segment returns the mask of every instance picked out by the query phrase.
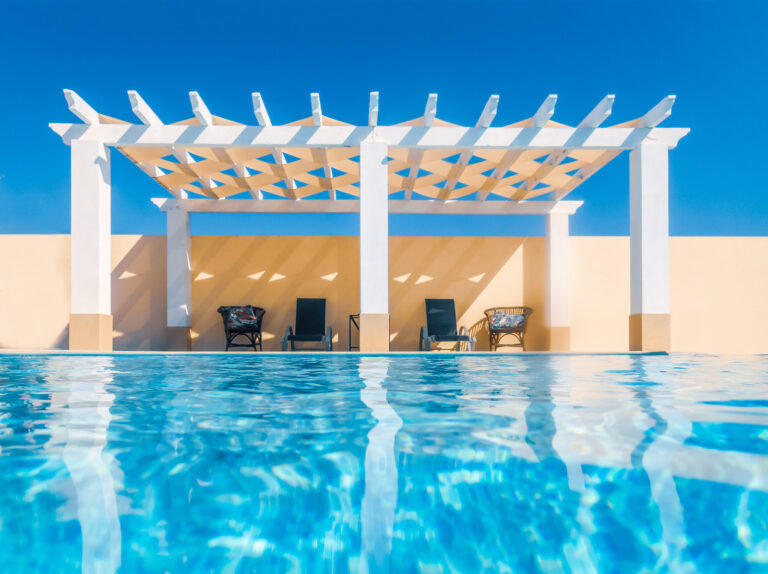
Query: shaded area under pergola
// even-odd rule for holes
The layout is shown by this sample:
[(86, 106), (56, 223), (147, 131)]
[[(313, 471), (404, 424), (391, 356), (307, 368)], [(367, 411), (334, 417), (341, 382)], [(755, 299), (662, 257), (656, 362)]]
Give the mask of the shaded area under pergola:
[(64, 90), (71, 111), (82, 120), (82, 124), (50, 124), (72, 150), (72, 312), (69, 348), (111, 349), (111, 302), (109, 288), (110, 188), (109, 147), (115, 147), (170, 193), (171, 197), (152, 200), (167, 214), (168, 327), (176, 333), (176, 347), (189, 348), (191, 294), (189, 212), (312, 213), (360, 213), (360, 332), (362, 351), (388, 351), (389, 345), (388, 213), (501, 214), (545, 215), (546, 219), (546, 319), (550, 350), (570, 349), (568, 217), (582, 204), (563, 198), (623, 151), (630, 150), (631, 284), (630, 348), (637, 350), (669, 350), (668, 199), (668, 153), (689, 129), (656, 127), (670, 114), (675, 97), (670, 95), (638, 119), (609, 127), (601, 127), (611, 113), (614, 97), (606, 96), (574, 127), (552, 121), (557, 97), (550, 94), (531, 117), (503, 127), (492, 127), (500, 97), (491, 95), (474, 126), (459, 126), (437, 118), (437, 94), (430, 94), (422, 117), (394, 125), (378, 125), (379, 94), (370, 93), (367, 126), (357, 126), (323, 116), (319, 94), (311, 94), (311, 116), (288, 124), (273, 126), (260, 93), (251, 94), (257, 125), (246, 125), (213, 115), (197, 92), (190, 93), (193, 118), (166, 125), (135, 90), (128, 94), (139, 125), (99, 114), (73, 91)]

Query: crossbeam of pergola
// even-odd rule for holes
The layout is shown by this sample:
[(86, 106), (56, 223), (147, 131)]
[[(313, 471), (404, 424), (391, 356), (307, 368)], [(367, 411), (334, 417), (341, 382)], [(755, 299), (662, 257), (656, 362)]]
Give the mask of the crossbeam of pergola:
[[(378, 125), (379, 93), (370, 93), (367, 125), (352, 125), (323, 115), (319, 93), (310, 94), (311, 116), (288, 124), (274, 125), (260, 93), (252, 94), (254, 126), (215, 116), (197, 92), (190, 92), (192, 118), (166, 125), (137, 92), (129, 91), (130, 106), (140, 123), (132, 123), (100, 114), (72, 90), (64, 90), (70, 109), (83, 123), (49, 125), (72, 149), (73, 325), (84, 317), (109, 315), (109, 292), (103, 269), (109, 234), (109, 147), (118, 149), (174, 197), (153, 200), (168, 216), (168, 326), (189, 330), (191, 305), (189, 212), (250, 213), (359, 213), (361, 242), (361, 350), (385, 350), (389, 343), (387, 216), (391, 213), (518, 215), (545, 215), (547, 255), (546, 318), (552, 349), (569, 347), (568, 266), (568, 219), (582, 203), (562, 199), (622, 152), (630, 149), (632, 288), (631, 344), (632, 348), (668, 347), (667, 154), (689, 130), (657, 127), (670, 113), (675, 97), (667, 96), (640, 118), (605, 128), (616, 98), (606, 95), (575, 127), (552, 121), (558, 96), (549, 95), (531, 117), (506, 126), (492, 127), (500, 99), (491, 95), (473, 126), (460, 126), (437, 118), (437, 94), (429, 94), (423, 116), (394, 125)], [(645, 337), (642, 330), (667, 332), (666, 342)]]

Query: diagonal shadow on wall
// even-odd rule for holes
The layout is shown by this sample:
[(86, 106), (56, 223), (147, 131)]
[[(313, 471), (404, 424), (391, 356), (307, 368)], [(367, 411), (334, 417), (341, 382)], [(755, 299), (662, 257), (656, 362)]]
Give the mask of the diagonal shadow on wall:
[(164, 236), (113, 236), (113, 260), (117, 262), (112, 271), (111, 278), (114, 339), (114, 350), (162, 350), (166, 348), (166, 242)]
[(280, 350), (279, 340), (288, 324), (293, 324), (295, 319), (295, 298), (300, 297), (318, 297), (327, 299), (326, 321), (334, 330), (335, 348), (346, 351), (348, 316), (359, 311), (359, 250), (357, 237), (326, 237), (264, 236), (230, 237), (197, 236), (192, 238), (192, 333), (194, 350), (223, 350), (224, 338), (220, 315), (215, 310), (221, 305), (251, 304), (267, 309), (262, 326), (265, 350)]

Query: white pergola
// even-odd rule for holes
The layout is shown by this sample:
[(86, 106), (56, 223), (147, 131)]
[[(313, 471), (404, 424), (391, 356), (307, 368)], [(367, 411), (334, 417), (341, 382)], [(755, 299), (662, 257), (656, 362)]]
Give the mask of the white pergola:
[(422, 117), (394, 125), (378, 125), (379, 94), (370, 93), (367, 126), (357, 126), (323, 116), (319, 94), (311, 94), (311, 116), (289, 124), (273, 125), (260, 93), (251, 94), (257, 126), (243, 124), (212, 115), (197, 91), (190, 94), (193, 118), (165, 125), (135, 90), (128, 93), (137, 124), (99, 114), (71, 89), (64, 92), (70, 109), (83, 123), (49, 125), (72, 149), (72, 272), (70, 349), (112, 349), (112, 329), (110, 279), (110, 146), (118, 149), (171, 194), (152, 201), (167, 213), (167, 325), (186, 346), (189, 340), (191, 293), (189, 213), (360, 213), (360, 330), (362, 351), (389, 350), (388, 243), (388, 213), (545, 215), (547, 271), (545, 319), (552, 351), (570, 349), (568, 219), (583, 202), (564, 200), (568, 194), (624, 150), (630, 150), (631, 277), (630, 347), (635, 350), (669, 350), (668, 189), (668, 153), (689, 130), (657, 127), (670, 113), (675, 97), (669, 95), (639, 119), (608, 127), (600, 127), (610, 115), (615, 96), (606, 96), (574, 127), (552, 121), (557, 96), (549, 95), (531, 117), (503, 127), (492, 127), (500, 97), (491, 95), (473, 127), (455, 125), (436, 118), (437, 94), (430, 94)]

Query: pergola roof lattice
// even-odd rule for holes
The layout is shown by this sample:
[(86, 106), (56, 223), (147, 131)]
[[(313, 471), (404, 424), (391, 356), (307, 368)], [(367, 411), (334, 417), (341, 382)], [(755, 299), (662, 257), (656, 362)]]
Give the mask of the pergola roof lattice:
[(639, 119), (605, 128), (599, 127), (611, 114), (614, 96), (606, 96), (575, 128), (552, 120), (557, 96), (549, 95), (532, 117), (500, 128), (491, 128), (500, 97), (491, 95), (474, 127), (464, 127), (436, 118), (437, 94), (429, 95), (424, 116), (391, 126), (377, 126), (379, 93), (370, 94), (368, 126), (359, 127), (322, 115), (319, 94), (311, 94), (312, 116), (281, 126), (273, 126), (260, 93), (253, 93), (253, 107), (258, 126), (251, 126), (212, 115), (197, 92), (190, 92), (193, 118), (165, 125), (136, 91), (129, 91), (132, 108), (141, 125), (99, 114), (73, 91), (64, 90), (71, 110), (86, 124), (51, 124), (64, 139), (88, 139), (88, 131), (99, 131), (92, 137), (113, 145), (175, 197), (184, 198), (192, 194), (217, 200), (248, 193), (256, 199), (351, 199), (360, 197), (359, 143), (362, 139), (382, 137), (388, 144), (388, 188), (391, 199), (475, 200), (496, 199), (523, 201), (546, 197), (559, 201), (622, 152), (645, 138), (666, 140), (671, 148), (688, 130), (654, 128), (670, 114), (675, 97), (670, 95)]

